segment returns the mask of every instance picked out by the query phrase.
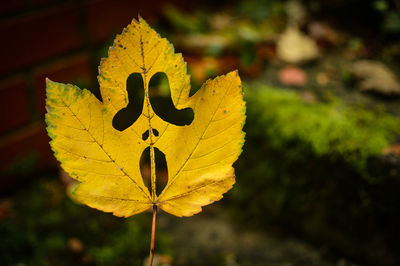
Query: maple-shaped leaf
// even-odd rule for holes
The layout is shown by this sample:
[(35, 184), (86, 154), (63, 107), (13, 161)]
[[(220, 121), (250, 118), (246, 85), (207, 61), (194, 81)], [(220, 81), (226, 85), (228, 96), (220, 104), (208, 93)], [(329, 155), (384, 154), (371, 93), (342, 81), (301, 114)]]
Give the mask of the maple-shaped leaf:
[[(115, 40), (108, 53), (108, 57), (101, 61), (98, 79), (100, 86), (102, 101), (98, 100), (90, 91), (68, 84), (62, 84), (47, 80), (46, 119), (48, 132), (52, 140), (50, 144), (63, 169), (80, 182), (75, 192), (76, 198), (81, 202), (103, 211), (126, 217), (139, 213), (156, 206), (176, 216), (190, 216), (201, 211), (201, 207), (222, 198), (222, 194), (228, 191), (236, 181), (232, 164), (238, 159), (244, 140), (244, 133), (242, 129), (245, 118), (245, 104), (243, 100), (241, 82), (236, 71), (206, 82), (196, 94), (190, 97), (190, 82), (186, 67), (181, 54), (174, 53), (173, 47), (166, 39), (162, 38), (140, 17), (139, 21), (133, 20)], [(189, 125), (177, 125), (165, 121), (154, 111), (149, 91), (149, 83), (152, 77), (159, 72), (165, 73), (169, 82), (170, 94), (174, 107), (179, 110), (191, 108), (195, 116)], [(139, 74), (143, 82), (144, 99), (142, 112), (133, 124), (124, 130), (117, 130), (113, 125), (113, 120), (118, 113), (129, 105), (129, 98), (126, 88), (128, 76), (135, 73)], [(156, 195), (155, 148), (165, 155), (168, 171), (168, 181), (161, 194)], [(140, 169), (140, 159), (144, 150), (149, 147), (150, 151), (151, 171), (151, 191), (145, 186)]]

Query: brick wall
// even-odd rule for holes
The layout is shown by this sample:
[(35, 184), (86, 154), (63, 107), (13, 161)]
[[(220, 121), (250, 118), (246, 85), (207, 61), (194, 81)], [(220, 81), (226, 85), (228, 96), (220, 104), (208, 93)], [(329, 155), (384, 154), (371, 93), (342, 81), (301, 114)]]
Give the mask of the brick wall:
[[(7, 185), (7, 177), (57, 166), (48, 143), (49, 139), (46, 133), (44, 121), (45, 105), (45, 78), (48, 77), (55, 81), (73, 83), (94, 88), (98, 87), (96, 80), (98, 60), (105, 43), (109, 43), (131, 20), (139, 14), (152, 24), (157, 20), (166, 1), (158, 0), (139, 1), (135, 0), (72, 0), (68, 1), (54, 0), (14, 0), (3, 2), (0, 6), (0, 35), (2, 39), (0, 43), (1, 58), (0, 69), (0, 189)], [(190, 8), (192, 1), (177, 1), (167, 3), (177, 5), (182, 8)]]

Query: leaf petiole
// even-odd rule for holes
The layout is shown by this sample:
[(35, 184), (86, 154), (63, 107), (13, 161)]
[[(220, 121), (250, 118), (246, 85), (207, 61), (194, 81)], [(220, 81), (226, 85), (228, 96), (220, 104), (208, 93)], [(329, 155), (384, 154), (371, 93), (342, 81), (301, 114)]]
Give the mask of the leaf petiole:
[(154, 253), (155, 245), (155, 241), (156, 225), (156, 221), (157, 207), (154, 203), (153, 208), (153, 214), (152, 225), (151, 242), (150, 249), (149, 262), (149, 266), (152, 266), (153, 262)]

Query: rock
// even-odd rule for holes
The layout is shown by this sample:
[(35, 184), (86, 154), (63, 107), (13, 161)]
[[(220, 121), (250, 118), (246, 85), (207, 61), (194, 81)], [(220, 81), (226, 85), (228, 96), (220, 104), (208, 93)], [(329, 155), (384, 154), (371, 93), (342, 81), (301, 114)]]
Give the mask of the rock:
[(360, 80), (359, 86), (362, 91), (371, 91), (385, 95), (395, 95), (400, 96), (400, 85), (395, 75), (387, 66), (382, 63), (378, 61), (368, 60), (359, 60), (354, 63), (352, 67), (352, 71), (356, 78)]
[(301, 69), (297, 67), (293, 66), (288, 66), (284, 68), (279, 72), (279, 79), (281, 83), (287, 86), (304, 86), (307, 82), (307, 74)]
[(317, 58), (319, 54), (317, 46), (315, 42), (310, 38), (301, 32), (298, 28), (293, 26), (289, 26), (281, 36), (277, 44), (277, 54), (280, 59), (286, 62), (291, 63), (301, 63), (309, 61)]

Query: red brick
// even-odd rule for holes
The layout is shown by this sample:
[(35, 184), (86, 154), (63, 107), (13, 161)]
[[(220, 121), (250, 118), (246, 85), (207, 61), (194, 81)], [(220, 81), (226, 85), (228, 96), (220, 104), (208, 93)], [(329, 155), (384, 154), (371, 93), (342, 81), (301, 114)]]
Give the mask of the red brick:
[(25, 1), (23, 0), (14, 0), (10, 1), (2, 1), (2, 3), (0, 5), (0, 15), (8, 14), (9, 13), (18, 11), (23, 9), (24, 7)]
[(173, 1), (169, 1), (151, 0), (140, 1), (124, 0), (117, 0), (113, 1), (105, 0), (91, 0), (88, 5), (88, 27), (91, 39), (94, 42), (103, 41), (114, 37), (114, 35), (121, 33), (123, 28), (127, 26), (131, 22), (133, 18), (137, 19), (139, 14), (147, 20), (153, 19), (160, 15), (164, 7), (169, 4), (179, 3), (179, 7), (186, 8), (192, 5), (191, 1), (182, 1), (177, 0)]
[(5, 21), (0, 26), (0, 36), (4, 37), (0, 45), (2, 64), (0, 64), (0, 75), (9, 73), (23, 67), (40, 61), (78, 47), (82, 44), (80, 36), (80, 26), (79, 11), (77, 6), (72, 3), (58, 7), (41, 11), (39, 13), (29, 14)]
[(26, 127), (20, 130), (15, 134), (5, 139), (0, 139), (0, 172), (4, 172), (4, 170), (10, 167), (10, 166), (23, 158), (32, 154), (38, 159), (38, 163), (33, 170), (42, 169), (47, 167), (56, 165), (56, 161), (51, 150), (49, 143), (50, 140), (45, 129), (45, 125), (43, 122), (39, 122)]
[(6, 81), (0, 84), (0, 112), (1, 116), (0, 131), (0, 135), (8, 132), (29, 122), (30, 116), (28, 107), (28, 103), (27, 90), (25, 82), (22, 76), (17, 77)]
[(63, 60), (51, 64), (43, 67), (35, 71), (34, 77), (35, 81), (35, 87), (37, 99), (37, 105), (38, 105), (40, 114), (45, 114), (45, 99), (46, 93), (45, 78), (48, 78), (54, 81), (65, 83), (69, 83), (73, 84), (74, 82), (81, 81), (90, 82), (93, 72), (90, 66), (90, 61), (88, 55), (82, 54)]

